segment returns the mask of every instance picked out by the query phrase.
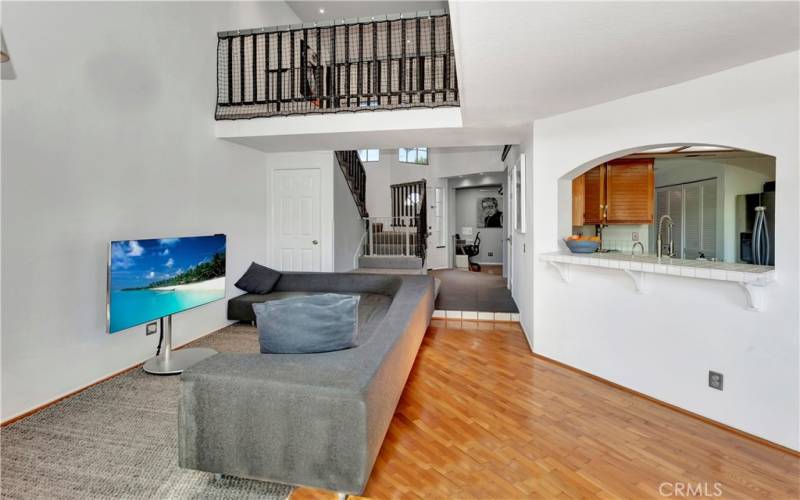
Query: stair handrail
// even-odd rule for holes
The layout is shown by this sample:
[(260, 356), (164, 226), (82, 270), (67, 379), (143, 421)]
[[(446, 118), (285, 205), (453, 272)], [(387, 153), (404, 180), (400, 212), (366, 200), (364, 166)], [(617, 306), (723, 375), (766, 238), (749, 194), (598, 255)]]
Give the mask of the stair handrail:
[(356, 150), (348, 150), (344, 151), (335, 151), (335, 157), (350, 189), (351, 194), (361, 217), (368, 218), (369, 216), (366, 206), (366, 173), (364, 167)]

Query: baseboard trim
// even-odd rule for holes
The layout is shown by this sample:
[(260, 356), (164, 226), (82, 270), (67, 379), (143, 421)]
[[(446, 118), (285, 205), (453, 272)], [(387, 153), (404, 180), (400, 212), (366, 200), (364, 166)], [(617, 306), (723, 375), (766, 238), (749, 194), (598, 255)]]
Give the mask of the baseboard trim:
[[(0, 428), (5, 427), (54, 405), (64, 400), (76, 395), (85, 390), (123, 374), (138, 368), (142, 367), (149, 357), (143, 361), (137, 363), (96, 380), (88, 384), (35, 407), (25, 411), (17, 415), (10, 417), (4, 421), (0, 422)], [(194, 342), (203, 338), (235, 322), (228, 322), (228, 325), (218, 328), (189, 341), (183, 343), (172, 349), (176, 350), (186, 347)]]
[(561, 367), (586, 376), (600, 382), (615, 388), (634, 395), (695, 419), (755, 442), (800, 458), (800, 451), (795, 450), (774, 442), (701, 415), (658, 399), (630, 388), (621, 385), (583, 370), (535, 352), (532, 354), (536, 357)]

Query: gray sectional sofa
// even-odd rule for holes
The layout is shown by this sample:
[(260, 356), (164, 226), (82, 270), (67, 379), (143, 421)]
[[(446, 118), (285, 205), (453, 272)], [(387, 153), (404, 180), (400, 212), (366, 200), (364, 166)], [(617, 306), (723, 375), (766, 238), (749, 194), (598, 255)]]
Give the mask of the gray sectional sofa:
[(182, 467), (247, 478), (328, 489), (342, 493), (359, 494), (363, 492), (433, 312), (434, 293), (433, 280), (426, 276), (388, 276), (364, 274), (300, 273), (283, 275), (269, 295), (244, 295), (229, 301), (229, 318), (243, 321), (253, 321), (252, 303), (301, 294), (330, 292), (361, 295), (357, 347), (341, 351), (313, 354), (220, 353), (195, 365), (182, 374), (179, 409), (179, 463)]

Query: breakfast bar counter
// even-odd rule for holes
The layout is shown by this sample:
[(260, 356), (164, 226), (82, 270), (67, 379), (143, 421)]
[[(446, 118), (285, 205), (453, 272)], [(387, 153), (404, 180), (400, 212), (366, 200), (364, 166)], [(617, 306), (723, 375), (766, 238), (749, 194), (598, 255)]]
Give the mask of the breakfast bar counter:
[(642, 294), (645, 290), (645, 274), (658, 274), (697, 279), (713, 280), (736, 283), (745, 290), (750, 310), (760, 311), (764, 308), (762, 289), (775, 280), (775, 269), (771, 266), (761, 266), (748, 264), (721, 262), (705, 260), (692, 260), (646, 255), (632, 255), (619, 252), (575, 254), (565, 250), (540, 254), (540, 260), (549, 263), (556, 268), (564, 282), (570, 282), (570, 268), (573, 264), (593, 268), (603, 268), (618, 269), (626, 273), (633, 280), (637, 290)]

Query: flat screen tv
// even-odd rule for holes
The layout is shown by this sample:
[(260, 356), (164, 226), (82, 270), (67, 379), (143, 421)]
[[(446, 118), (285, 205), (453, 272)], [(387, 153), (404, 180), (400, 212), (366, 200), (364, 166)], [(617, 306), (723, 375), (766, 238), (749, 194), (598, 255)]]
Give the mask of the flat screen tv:
[(225, 298), (226, 235), (220, 235), (173, 238), (112, 241), (109, 246), (108, 263), (107, 329), (110, 334), (218, 300)]

